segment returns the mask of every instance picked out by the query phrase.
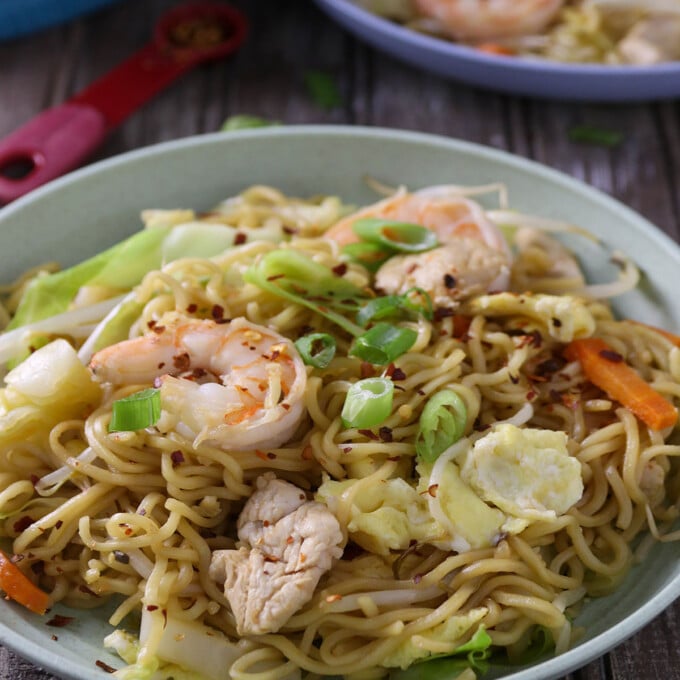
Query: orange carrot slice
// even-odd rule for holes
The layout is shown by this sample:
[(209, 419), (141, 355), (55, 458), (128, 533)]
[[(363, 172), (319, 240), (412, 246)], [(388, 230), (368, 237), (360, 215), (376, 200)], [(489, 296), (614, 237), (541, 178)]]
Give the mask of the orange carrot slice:
[(505, 46), (498, 43), (490, 42), (484, 42), (476, 45), (476, 49), (485, 53), (495, 55), (511, 56), (515, 56), (516, 52), (509, 48)]
[(33, 584), (16, 566), (4, 552), (0, 551), (0, 589), (5, 592), (7, 597), (21, 604), (31, 611), (37, 614), (45, 614), (49, 606), (50, 602), (49, 596)]
[(646, 382), (628, 365), (624, 362), (623, 358), (601, 339), (595, 338), (586, 338), (572, 341), (565, 350), (565, 355), (569, 361), (578, 360), (586, 377), (595, 385), (607, 393), (609, 397), (619, 402), (653, 430), (660, 430), (676, 424), (678, 417), (677, 409)]

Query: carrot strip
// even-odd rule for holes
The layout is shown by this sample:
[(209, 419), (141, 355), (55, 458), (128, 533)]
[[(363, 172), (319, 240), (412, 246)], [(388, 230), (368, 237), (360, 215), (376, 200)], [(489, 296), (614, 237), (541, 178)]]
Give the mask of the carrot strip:
[(646, 382), (628, 365), (624, 362), (622, 357), (601, 339), (595, 338), (586, 338), (572, 341), (565, 350), (565, 357), (571, 361), (578, 360), (586, 377), (595, 385), (607, 393), (609, 397), (619, 402), (653, 430), (660, 430), (676, 424), (679, 414), (673, 405)]
[(478, 43), (480, 44), (475, 45), (476, 49), (482, 52), (493, 55), (511, 56), (515, 56), (516, 52), (509, 48), (503, 45), (497, 43), (491, 42)]
[(680, 336), (665, 330), (652, 325), (637, 321), (633, 320), (628, 320), (633, 324), (644, 327), (656, 332), (664, 337), (676, 346), (680, 348)]
[(45, 614), (50, 604), (50, 599), (48, 595), (32, 583), (11, 561), (4, 552), (0, 551), (0, 589), (5, 592), (7, 597), (21, 604), (31, 611), (37, 614)]

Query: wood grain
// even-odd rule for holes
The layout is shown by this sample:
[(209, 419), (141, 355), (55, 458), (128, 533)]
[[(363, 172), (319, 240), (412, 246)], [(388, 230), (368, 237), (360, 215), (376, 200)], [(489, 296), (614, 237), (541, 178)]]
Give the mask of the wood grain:
[[(612, 195), (645, 216), (676, 240), (680, 240), (680, 103), (673, 102), (627, 105), (568, 104), (502, 96), (433, 76), (400, 63), (355, 41), (309, 3), (292, 0), (266, 2), (239, 0), (234, 2), (251, 17), (252, 36), (236, 57), (196, 69), (116, 129), (92, 161), (160, 141), (216, 130), (227, 116), (245, 112), (288, 123), (344, 123), (402, 128), (443, 134), (507, 150), (556, 168)], [(60, 103), (144, 44), (154, 21), (174, 0), (148, 0), (143, 3), (128, 0), (83, 19), (30, 37), (0, 44), (0, 136), (8, 133), (45, 107)], [(604, 657), (568, 676), (569, 680), (629, 680), (653, 678), (680, 680), (680, 603), (670, 608), (634, 637)], [(330, 110), (321, 109), (308, 97), (303, 76), (312, 69), (333, 74), (343, 98), (343, 106)], [(569, 129), (582, 124), (620, 130), (625, 138), (615, 150), (569, 142)], [(55, 680), (0, 646), (0, 680)]]

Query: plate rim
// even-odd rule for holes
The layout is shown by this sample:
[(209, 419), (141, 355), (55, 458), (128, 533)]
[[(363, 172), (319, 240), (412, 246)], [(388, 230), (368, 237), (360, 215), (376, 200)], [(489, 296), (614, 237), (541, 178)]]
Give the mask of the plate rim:
[[(228, 144), (230, 140), (314, 136), (340, 139), (347, 136), (388, 140), (399, 143), (444, 147), (454, 153), (472, 154), (485, 160), (502, 164), (548, 180), (561, 187), (576, 192), (616, 215), (662, 247), (680, 264), (680, 245), (645, 217), (604, 192), (560, 171), (533, 160), (490, 146), (435, 134), (387, 128), (345, 125), (291, 125), (226, 132), (218, 132), (191, 136), (146, 146), (99, 161), (59, 178), (0, 209), (0, 231), (6, 220), (13, 219), (34, 202), (48, 201), (63, 189), (91, 176), (151, 157), (158, 157), (195, 147), (200, 148), (218, 143)], [(603, 655), (642, 629), (680, 597), (680, 575), (677, 575), (632, 614), (602, 633), (559, 656), (503, 676), (503, 680), (534, 680), (536, 670), (540, 669), (543, 678), (559, 677)], [(0, 642), (24, 658), (62, 678), (77, 680), (90, 680), (94, 669), (84, 669), (81, 676), (79, 669), (64, 669), (67, 658), (23, 636), (0, 618)], [(1, 606), (17, 607), (13, 602)], [(106, 654), (102, 644), (102, 655)]]
[(373, 13), (349, 0), (315, 0), (318, 4), (332, 8), (370, 27), (377, 28), (392, 37), (401, 39), (415, 47), (428, 49), (444, 56), (455, 56), (465, 60), (515, 68), (543, 73), (548, 72), (555, 75), (575, 75), (594, 76), (631, 75), (639, 77), (655, 75), (669, 75), (680, 74), (680, 61), (665, 62), (651, 66), (614, 64), (610, 65), (591, 63), (572, 63), (489, 54), (468, 46), (459, 44), (412, 30)]

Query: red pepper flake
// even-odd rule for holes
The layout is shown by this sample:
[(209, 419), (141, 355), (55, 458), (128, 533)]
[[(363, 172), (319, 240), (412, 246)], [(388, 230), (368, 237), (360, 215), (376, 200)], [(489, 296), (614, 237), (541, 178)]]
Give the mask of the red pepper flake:
[(340, 594), (333, 594), (326, 597), (325, 600), (328, 604), (333, 603), (342, 600), (342, 595)]
[(157, 321), (152, 319), (148, 322), (147, 323), (147, 327), (152, 330), (153, 330), (157, 323)]
[(160, 370), (164, 368), (165, 364), (165, 362), (160, 362), (157, 366), (158, 369)]
[(265, 452), (258, 449), (255, 450), (255, 455), (262, 460), (266, 461), (269, 459), (268, 458)]
[(431, 497), (436, 498), (437, 496), (438, 484), (433, 484), (428, 487), (427, 492)]
[(283, 232), (288, 235), (294, 235), (298, 233), (298, 229), (288, 226), (283, 226), (282, 229)]
[(165, 330), (165, 326), (159, 325), (154, 325), (152, 329), (153, 332), (159, 335), (162, 334)]
[(348, 454), (349, 453), (352, 451), (352, 447), (350, 446), (346, 446), (341, 449), (343, 452), (344, 453)]
[(527, 401), (530, 401), (534, 399), (537, 395), (537, 393), (533, 390), (531, 390), (527, 392), (526, 397)]
[(369, 378), (375, 376), (375, 369), (373, 365), (365, 361), (361, 363), (360, 369), (361, 379)]
[(623, 356), (616, 352), (612, 350), (605, 349), (598, 352), (598, 355), (604, 359), (613, 363), (620, 363), (624, 361)]
[(282, 402), (280, 405), (283, 409), (287, 411), (288, 410), (291, 408), (290, 404), (286, 403), (287, 402)]
[(455, 312), (452, 308), (439, 307), (434, 310), (433, 317), (434, 321), (439, 322), (446, 318), (454, 316)]
[(348, 268), (346, 263), (341, 263), (332, 268), (332, 272), (337, 276), (341, 277), (346, 273)]
[(222, 305), (214, 304), (211, 310), (211, 314), (212, 318), (216, 321), (220, 320), (224, 318), (224, 309)]
[(307, 559), (307, 555), (304, 553), (300, 553), (299, 557), (299, 561), (301, 564), (305, 563)]
[(147, 611), (152, 612), (158, 610), (159, 607), (156, 605), (147, 605), (146, 608)]
[(129, 536), (133, 534), (133, 529), (129, 527), (125, 529), (124, 534), (127, 536)]
[(199, 309), (198, 308), (197, 304), (193, 303), (192, 303), (187, 306), (186, 311), (187, 313), (192, 314), (197, 313), (195, 312)]
[(51, 634), (51, 640), (54, 641), (58, 641), (58, 636), (53, 634), (52, 636)]
[(393, 372), (391, 376), (391, 380), (394, 381), (400, 381), (406, 379), (406, 375), (402, 369), (398, 367), (396, 367)]
[(372, 430), (368, 429), (359, 429), (358, 432), (364, 436), (374, 441), (376, 441), (379, 439), (378, 435), (373, 432)]
[(33, 519), (29, 516), (24, 516), (16, 521), (13, 526), (15, 532), (20, 533), (27, 529), (27, 528), (33, 524)]
[(509, 378), (512, 384), (516, 384), (515, 385), (519, 383), (519, 376), (511, 374), (509, 374)]
[(63, 522), (62, 520), (58, 520), (55, 524), (55, 529), (60, 529), (63, 524)]
[(247, 237), (245, 233), (241, 232), (237, 232), (234, 237), (234, 245), (237, 246), (246, 243), (247, 239)]
[(393, 442), (393, 436), (392, 429), (386, 426), (379, 427), (379, 433), (380, 439), (385, 442)]
[(312, 447), (308, 445), (304, 447), (301, 453), (301, 458), (308, 461), (313, 459), (313, 451)]
[(95, 665), (102, 670), (108, 673), (115, 673), (117, 669), (114, 668), (104, 662), (100, 660), (96, 660)]
[(35, 488), (36, 484), (40, 481), (40, 479), (37, 475), (33, 474), (31, 474), (29, 478), (30, 481)]
[(423, 574), (415, 574), (412, 579), (414, 584), (417, 585), (422, 581)]
[(539, 376), (547, 376), (555, 373), (561, 370), (566, 365), (566, 360), (561, 357), (552, 357), (538, 364), (535, 369), (535, 374)]
[(48, 621), (46, 623), (47, 626), (56, 627), (64, 627), (68, 625), (74, 621), (75, 617), (56, 614)]
[(170, 455), (173, 467), (175, 467), (184, 462), (185, 460), (182, 450), (175, 450)]

